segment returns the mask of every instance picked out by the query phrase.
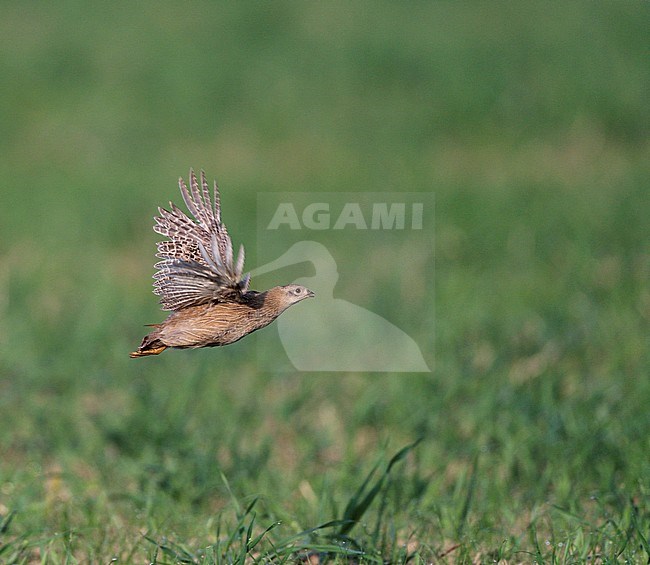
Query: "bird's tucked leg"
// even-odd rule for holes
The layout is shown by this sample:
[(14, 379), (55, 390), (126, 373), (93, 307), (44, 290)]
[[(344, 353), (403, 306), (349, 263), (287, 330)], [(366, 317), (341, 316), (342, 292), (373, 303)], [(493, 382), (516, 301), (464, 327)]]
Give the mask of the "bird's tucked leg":
[(133, 358), (152, 355), (157, 355), (163, 352), (168, 347), (164, 343), (157, 338), (157, 331), (154, 331), (143, 338), (142, 342), (136, 351), (130, 353), (130, 357)]

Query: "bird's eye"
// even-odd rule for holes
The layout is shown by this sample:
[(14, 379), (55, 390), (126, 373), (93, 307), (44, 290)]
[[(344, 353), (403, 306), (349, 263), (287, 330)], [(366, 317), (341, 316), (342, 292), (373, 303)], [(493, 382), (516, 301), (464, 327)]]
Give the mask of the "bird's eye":
[(294, 290), (295, 294), (299, 294), (303, 291), (302, 290), (301, 288), (297, 288)]

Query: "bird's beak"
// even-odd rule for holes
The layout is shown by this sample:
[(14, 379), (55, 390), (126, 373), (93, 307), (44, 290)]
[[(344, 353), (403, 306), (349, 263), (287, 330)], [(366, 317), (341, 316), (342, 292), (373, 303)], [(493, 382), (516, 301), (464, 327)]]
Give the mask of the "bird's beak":
[(309, 290), (308, 291), (307, 297), (310, 298), (315, 297), (315, 293), (313, 291)]

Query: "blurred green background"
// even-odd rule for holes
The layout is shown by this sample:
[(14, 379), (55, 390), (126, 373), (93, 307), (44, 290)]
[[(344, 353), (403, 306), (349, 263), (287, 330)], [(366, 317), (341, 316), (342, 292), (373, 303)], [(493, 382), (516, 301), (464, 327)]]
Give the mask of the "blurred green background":
[[(14, 563), (49, 559), (53, 562), (176, 559), (158, 540), (173, 539), (191, 553), (238, 532), (236, 499), (244, 507), (259, 495), (256, 529), (282, 522), (262, 541), (276, 543), (338, 517), (369, 469), (418, 437), (424, 437), (353, 532), (364, 559), (482, 561), (491, 559), (648, 558), (650, 469), (649, 240), (650, 14), (647, 2), (355, 3), (4, 2), (0, 8), (0, 176), (0, 558)], [(142, 336), (141, 323), (163, 319), (149, 286), (157, 236), (150, 228), (156, 207), (178, 197), (176, 182), (191, 166), (219, 179), (232, 240), (247, 243), (248, 266), (260, 264), (254, 243), (256, 194), (261, 191), (435, 191), (435, 273), (419, 284), (436, 326), (423, 324), (416, 341), (436, 347), (436, 371), (429, 375), (261, 374), (246, 340), (225, 349), (166, 353), (158, 358), (133, 361), (126, 355)], [(377, 304), (396, 300), (382, 265), (360, 271), (367, 294)], [(410, 306), (392, 308), (395, 324), (407, 324)], [(302, 535), (306, 547), (322, 538)]]

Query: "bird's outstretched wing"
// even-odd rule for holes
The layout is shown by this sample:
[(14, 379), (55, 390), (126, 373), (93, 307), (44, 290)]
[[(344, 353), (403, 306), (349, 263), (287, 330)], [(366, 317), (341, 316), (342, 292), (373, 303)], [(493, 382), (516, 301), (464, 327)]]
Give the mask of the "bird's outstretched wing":
[(201, 172), (201, 187), (194, 172), (190, 170), (190, 190), (182, 179), (179, 179), (179, 187), (186, 206), (196, 221), (192, 219), (170, 201), (170, 211), (159, 207), (159, 215), (155, 219), (154, 231), (170, 239), (157, 243), (159, 261), (154, 267), (158, 270), (154, 276), (154, 293), (160, 296), (163, 310), (178, 310), (185, 307), (210, 302), (239, 301), (248, 288), (250, 275), (242, 276), (244, 260), (244, 247), (240, 247), (236, 262), (234, 260), (232, 243), (225, 226), (221, 221), (219, 186), (214, 182), (214, 197), (211, 201), (205, 173)]

